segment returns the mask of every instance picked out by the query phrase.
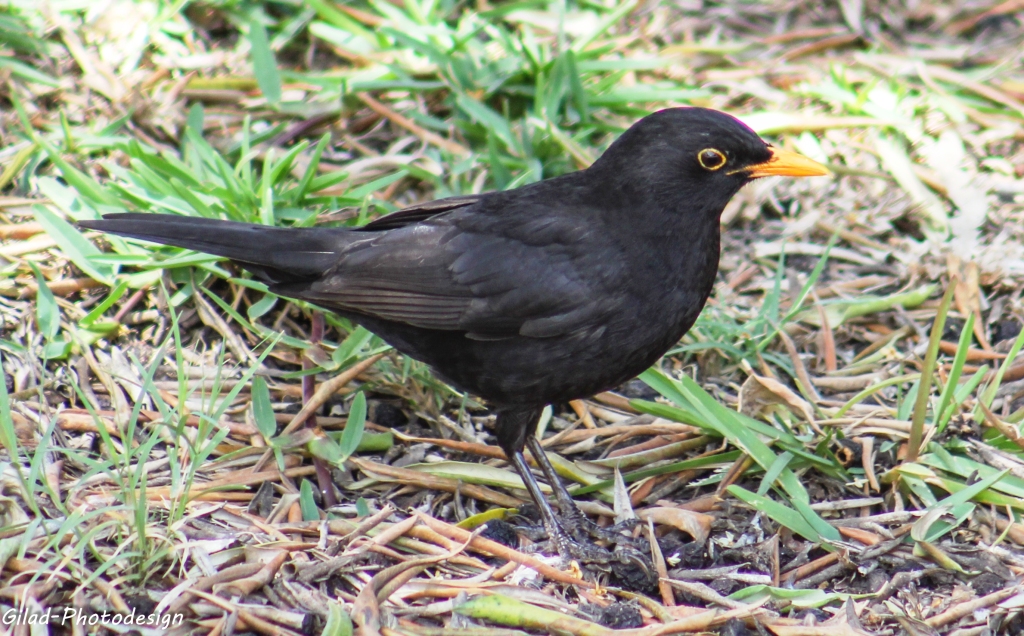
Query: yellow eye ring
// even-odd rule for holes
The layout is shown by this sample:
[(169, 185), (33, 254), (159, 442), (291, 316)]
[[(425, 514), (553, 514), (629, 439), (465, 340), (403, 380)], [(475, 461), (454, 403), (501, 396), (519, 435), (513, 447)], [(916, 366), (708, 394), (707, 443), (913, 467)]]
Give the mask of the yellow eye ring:
[(700, 151), (697, 156), (698, 161), (703, 168), (710, 171), (715, 171), (723, 167), (727, 160), (724, 154), (719, 150), (712, 148), (707, 148)]

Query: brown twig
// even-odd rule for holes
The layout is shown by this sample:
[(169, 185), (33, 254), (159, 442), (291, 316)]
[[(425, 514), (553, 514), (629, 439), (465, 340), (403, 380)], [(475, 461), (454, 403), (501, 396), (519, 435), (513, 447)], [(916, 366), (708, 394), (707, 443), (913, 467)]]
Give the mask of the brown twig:
[(412, 133), (426, 143), (436, 146), (450, 153), (462, 156), (469, 155), (471, 151), (467, 148), (421, 127), (410, 119), (396, 112), (375, 99), (366, 93), (358, 93), (358, 98), (372, 110), (376, 113), (386, 118), (396, 125)]
[[(532, 568), (552, 581), (577, 585), (588, 588), (593, 588), (593, 584), (556, 569), (533, 557), (508, 547), (502, 544), (476, 535), (469, 543), (470, 548)], [(416, 512), (422, 522), (444, 536), (457, 541), (468, 541), (472, 533), (424, 514)]]
[(924, 622), (931, 627), (943, 627), (977, 611), (993, 605), (1020, 592), (1024, 588), (1020, 585), (1013, 585), (981, 597), (955, 605), (941, 613), (928, 618)]

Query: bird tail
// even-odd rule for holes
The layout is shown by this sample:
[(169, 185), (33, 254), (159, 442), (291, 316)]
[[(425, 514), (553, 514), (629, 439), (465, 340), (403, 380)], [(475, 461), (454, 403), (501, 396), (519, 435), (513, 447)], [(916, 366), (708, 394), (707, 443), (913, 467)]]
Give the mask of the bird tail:
[(296, 283), (315, 279), (336, 263), (339, 251), (347, 242), (344, 237), (350, 232), (340, 228), (280, 228), (263, 225), (166, 214), (132, 213), (106, 214), (102, 220), (79, 221), (81, 227), (161, 244), (182, 247), (231, 259), (269, 283)]

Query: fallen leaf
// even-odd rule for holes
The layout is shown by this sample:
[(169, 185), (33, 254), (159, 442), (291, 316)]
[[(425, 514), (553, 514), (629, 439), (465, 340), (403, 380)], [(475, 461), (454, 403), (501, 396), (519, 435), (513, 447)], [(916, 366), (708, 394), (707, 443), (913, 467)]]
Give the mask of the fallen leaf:
[(784, 384), (774, 379), (754, 374), (750, 374), (742, 386), (739, 395), (740, 413), (756, 418), (769, 415), (777, 407), (783, 407), (804, 418), (809, 422), (814, 423), (813, 412), (809, 403)]
[(697, 543), (703, 544), (708, 538), (714, 517), (704, 514), (673, 507), (654, 507), (637, 511), (636, 516), (645, 521), (651, 520), (656, 524), (670, 525), (692, 536)]

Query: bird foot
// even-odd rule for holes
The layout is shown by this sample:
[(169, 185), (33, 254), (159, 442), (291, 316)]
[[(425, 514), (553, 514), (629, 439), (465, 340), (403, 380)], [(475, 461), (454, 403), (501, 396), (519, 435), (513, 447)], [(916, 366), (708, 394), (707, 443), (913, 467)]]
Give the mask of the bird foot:
[(630, 534), (638, 524), (638, 520), (629, 520), (610, 526), (604, 527), (597, 524), (579, 510), (577, 506), (571, 505), (570, 510), (562, 510), (561, 519), (562, 525), (569, 535), (578, 541), (582, 542), (589, 538), (602, 541), (618, 546), (628, 546), (640, 550), (644, 549)]
[[(574, 505), (561, 507), (557, 527), (548, 529), (549, 546), (568, 562), (574, 560), (581, 564), (605, 573), (615, 574), (617, 566), (629, 566), (637, 568), (643, 573), (643, 579), (657, 580), (652, 559), (644, 552), (642, 544), (631, 536), (622, 533), (635, 527), (636, 521), (629, 521), (607, 527), (598, 526)], [(595, 543), (595, 540), (606, 542), (611, 547), (604, 547)]]
[(643, 573), (643, 577), (651, 581), (656, 580), (655, 569), (651, 558), (632, 545), (624, 544), (617, 544), (613, 550), (595, 544), (588, 538), (581, 540), (572, 537), (561, 531), (548, 540), (553, 549), (566, 561), (575, 561), (589, 569), (597, 570), (607, 574), (616, 574), (617, 566), (627, 566), (636, 568)]
[[(607, 573), (613, 573), (615, 566), (628, 565), (635, 566), (648, 577), (654, 577), (655, 569), (651, 560), (644, 552), (641, 542), (621, 533), (637, 525), (632, 521), (607, 527), (600, 527), (578, 511), (576, 515), (559, 515), (556, 528), (551, 528), (545, 523), (542, 527), (521, 525), (516, 527), (516, 531), (534, 543), (531, 552), (556, 553), (568, 563), (575, 560), (582, 565)], [(596, 544), (594, 540), (606, 542), (611, 548)]]

